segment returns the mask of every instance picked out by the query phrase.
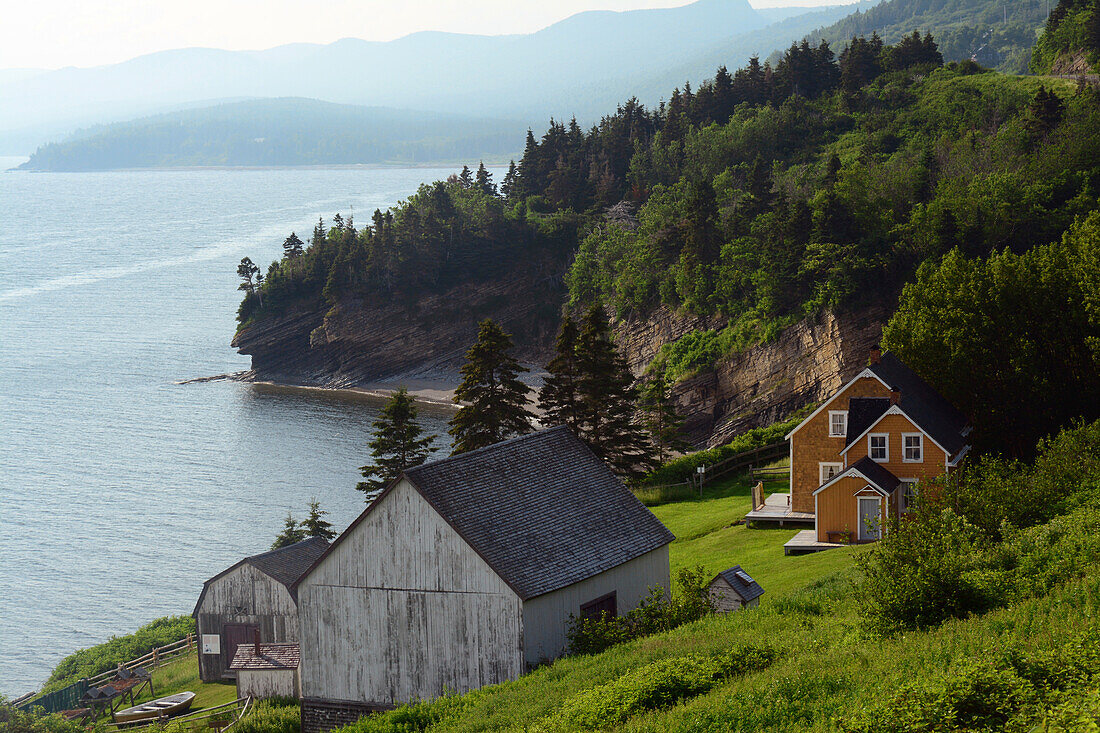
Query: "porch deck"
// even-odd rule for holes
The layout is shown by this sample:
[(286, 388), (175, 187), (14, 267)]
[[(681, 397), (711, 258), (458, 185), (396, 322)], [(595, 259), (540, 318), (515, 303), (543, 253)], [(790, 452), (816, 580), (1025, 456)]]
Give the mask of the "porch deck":
[(798, 532), (793, 538), (784, 545), (784, 555), (791, 555), (806, 554), (846, 546), (839, 543), (821, 542), (817, 540), (816, 530), (811, 529)]
[(790, 493), (774, 493), (766, 497), (762, 506), (749, 512), (745, 516), (745, 522), (751, 526), (755, 522), (777, 522), (781, 527), (788, 523), (795, 524), (814, 524), (816, 516), (812, 513), (792, 511), (790, 507)]

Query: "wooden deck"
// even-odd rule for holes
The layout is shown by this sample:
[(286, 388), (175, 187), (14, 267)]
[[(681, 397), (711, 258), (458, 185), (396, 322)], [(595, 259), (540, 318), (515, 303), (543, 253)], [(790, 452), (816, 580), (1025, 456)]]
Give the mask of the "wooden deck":
[(821, 542), (816, 539), (816, 530), (811, 529), (801, 531), (793, 538), (784, 545), (784, 555), (791, 555), (806, 554), (846, 546), (839, 543)]
[(790, 507), (790, 495), (786, 493), (774, 493), (766, 497), (764, 505), (745, 514), (745, 522), (751, 526), (754, 522), (774, 522), (782, 526), (789, 524), (814, 524), (816, 516), (812, 513), (792, 511)]

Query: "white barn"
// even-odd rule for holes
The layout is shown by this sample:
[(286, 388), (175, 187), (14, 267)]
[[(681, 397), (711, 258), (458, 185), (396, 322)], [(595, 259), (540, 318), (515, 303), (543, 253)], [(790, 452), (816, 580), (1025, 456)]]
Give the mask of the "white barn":
[(531, 667), (564, 653), (569, 615), (625, 612), (637, 606), (652, 586), (669, 587), (669, 543), (675, 538), (595, 455), (565, 427), (557, 427), (408, 470), (369, 506), (295, 585), (300, 619), (302, 733), (316, 733), (353, 721), (365, 713), (514, 679)]

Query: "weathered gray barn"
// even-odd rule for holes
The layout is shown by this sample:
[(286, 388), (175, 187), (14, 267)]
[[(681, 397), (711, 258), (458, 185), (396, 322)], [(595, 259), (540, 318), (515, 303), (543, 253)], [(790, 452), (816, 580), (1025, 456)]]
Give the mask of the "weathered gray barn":
[(301, 631), (302, 732), (314, 733), (352, 721), (363, 714), (416, 699), (431, 699), (449, 691), (461, 692), (513, 679), (538, 663), (560, 656), (565, 650), (569, 615), (625, 612), (637, 606), (652, 586), (669, 587), (669, 543), (675, 538), (580, 440), (561, 426), (411, 469), (386, 489), (296, 584)]
[(237, 675), (236, 685), (238, 698), (252, 697), (258, 699), (277, 697), (300, 697), (299, 669), (299, 645), (295, 643), (239, 644), (230, 667)]
[(252, 642), (258, 629), (262, 642), (296, 642), (298, 638), (298, 615), (296, 602), (290, 591), (291, 586), (327, 549), (329, 543), (319, 538), (311, 538), (298, 543), (251, 557), (247, 557), (205, 582), (193, 612), (199, 644), (199, 676), (205, 682), (236, 678), (236, 672), (230, 669), (237, 645)]
[(743, 607), (758, 606), (760, 597), (764, 592), (763, 588), (739, 565), (735, 566), (718, 574), (711, 582), (708, 587), (708, 592), (712, 607), (718, 612), (727, 612), (739, 610)]

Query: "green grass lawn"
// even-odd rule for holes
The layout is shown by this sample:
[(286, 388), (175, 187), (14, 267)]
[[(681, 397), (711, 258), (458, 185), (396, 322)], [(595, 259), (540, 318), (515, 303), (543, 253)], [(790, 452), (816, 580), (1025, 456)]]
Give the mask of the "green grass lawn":
[(197, 653), (189, 653), (153, 671), (152, 676), (153, 694), (145, 693), (136, 699), (137, 703), (185, 691), (195, 692), (196, 696), (190, 711), (195, 712), (234, 701), (237, 697), (235, 683), (204, 683), (199, 679)]

